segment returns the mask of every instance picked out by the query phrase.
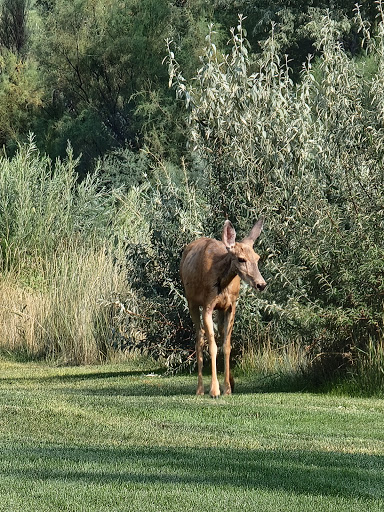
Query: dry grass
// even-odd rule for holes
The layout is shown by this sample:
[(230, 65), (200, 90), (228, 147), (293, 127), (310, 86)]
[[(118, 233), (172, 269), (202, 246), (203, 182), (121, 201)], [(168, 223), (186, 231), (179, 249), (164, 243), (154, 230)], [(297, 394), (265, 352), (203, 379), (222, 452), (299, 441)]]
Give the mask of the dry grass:
[(258, 344), (250, 342), (244, 346), (239, 363), (239, 367), (240, 371), (246, 374), (252, 374), (257, 375), (261, 378), (282, 379), (292, 378), (294, 380), (303, 375), (308, 365), (308, 359), (305, 350), (297, 343), (293, 341), (281, 346), (274, 346), (269, 338)]
[(50, 261), (42, 262), (37, 283), (22, 286), (20, 277), (9, 274), (0, 278), (0, 345), (4, 350), (24, 353), (29, 357), (45, 357), (64, 364), (91, 364), (106, 358), (111, 330), (112, 311), (106, 304), (124, 290), (125, 279), (113, 262), (112, 257), (104, 248), (85, 248), (80, 246), (56, 252)]
[(46, 304), (46, 299), (43, 293), (38, 291), (22, 287), (16, 282), (12, 276), (8, 276), (0, 280), (0, 344), (2, 348), (8, 351), (17, 352), (23, 351), (32, 356), (38, 352), (38, 346), (35, 335), (37, 328), (41, 321), (41, 312), (45, 310)]

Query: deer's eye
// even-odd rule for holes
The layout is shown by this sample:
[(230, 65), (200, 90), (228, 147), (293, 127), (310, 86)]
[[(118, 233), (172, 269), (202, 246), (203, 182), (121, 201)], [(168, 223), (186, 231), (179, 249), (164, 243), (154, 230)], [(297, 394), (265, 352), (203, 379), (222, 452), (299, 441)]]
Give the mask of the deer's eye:
[(238, 260), (239, 263), (245, 263), (246, 261), (246, 259), (239, 257)]

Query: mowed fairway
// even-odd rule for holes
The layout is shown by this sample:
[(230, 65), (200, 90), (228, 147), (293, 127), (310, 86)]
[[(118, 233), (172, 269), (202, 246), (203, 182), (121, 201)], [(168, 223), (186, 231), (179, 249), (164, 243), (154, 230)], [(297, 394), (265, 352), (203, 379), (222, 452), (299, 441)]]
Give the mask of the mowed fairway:
[(19, 364), (2, 361), (0, 365), (0, 511), (20, 511), (200, 511), (295, 511), (384, 511), (384, 402), (377, 399), (357, 399), (305, 393), (258, 393), (245, 378), (238, 379), (236, 395), (215, 400), (194, 396), (196, 376), (166, 377), (149, 375), (149, 370), (122, 365), (79, 368), (57, 368), (34, 364)]

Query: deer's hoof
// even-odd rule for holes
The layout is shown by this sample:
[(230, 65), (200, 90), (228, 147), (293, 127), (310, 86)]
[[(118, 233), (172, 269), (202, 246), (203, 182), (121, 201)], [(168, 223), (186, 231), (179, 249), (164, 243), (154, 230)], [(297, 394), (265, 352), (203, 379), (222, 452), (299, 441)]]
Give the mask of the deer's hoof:
[(220, 388), (219, 383), (217, 379), (214, 379), (210, 387), (210, 393), (209, 393), (212, 398), (218, 398), (220, 395)]

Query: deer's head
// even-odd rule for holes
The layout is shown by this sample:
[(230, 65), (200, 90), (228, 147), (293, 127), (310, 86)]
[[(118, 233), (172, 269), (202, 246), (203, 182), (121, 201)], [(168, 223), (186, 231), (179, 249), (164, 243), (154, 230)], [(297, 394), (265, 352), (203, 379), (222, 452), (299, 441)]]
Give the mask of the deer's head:
[(261, 232), (263, 224), (263, 218), (260, 218), (253, 227), (248, 236), (240, 242), (236, 242), (236, 232), (232, 224), (229, 220), (225, 221), (222, 238), (224, 244), (231, 257), (231, 264), (237, 275), (249, 285), (258, 290), (263, 291), (266, 286), (266, 283), (259, 270), (258, 263), (260, 256), (254, 251), (253, 246), (255, 241), (259, 236)]

